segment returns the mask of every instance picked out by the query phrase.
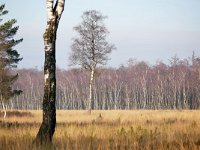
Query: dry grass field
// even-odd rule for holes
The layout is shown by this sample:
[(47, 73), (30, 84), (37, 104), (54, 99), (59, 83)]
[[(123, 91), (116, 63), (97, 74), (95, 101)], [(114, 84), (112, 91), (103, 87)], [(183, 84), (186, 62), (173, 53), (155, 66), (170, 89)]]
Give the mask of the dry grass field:
[[(68, 111), (57, 111), (57, 126), (53, 141), (54, 145), (53, 149), (64, 150), (138, 150), (195, 150), (200, 149), (200, 110), (184, 110), (180, 111), (176, 110), (135, 110), (127, 111), (119, 110), (99, 111), (95, 110), (90, 114), (85, 111), (74, 111), (70, 110)], [(33, 146), (32, 142), (39, 128), (42, 118), (42, 111), (9, 111), (5, 122), (1, 115), (0, 121), (0, 150), (16, 150), (39, 149)]]

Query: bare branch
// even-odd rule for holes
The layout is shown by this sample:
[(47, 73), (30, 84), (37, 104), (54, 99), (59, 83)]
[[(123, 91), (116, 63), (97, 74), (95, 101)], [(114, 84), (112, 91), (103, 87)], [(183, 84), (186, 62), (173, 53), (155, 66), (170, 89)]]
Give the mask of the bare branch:
[(65, 0), (57, 0), (57, 5), (55, 9), (58, 16), (60, 18), (61, 15), (64, 10)]

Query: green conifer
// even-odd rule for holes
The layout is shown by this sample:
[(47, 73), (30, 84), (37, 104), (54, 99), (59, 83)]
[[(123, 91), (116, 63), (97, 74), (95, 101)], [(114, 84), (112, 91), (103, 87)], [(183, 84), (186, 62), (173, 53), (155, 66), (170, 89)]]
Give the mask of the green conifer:
[(18, 22), (14, 19), (8, 20), (10, 21), (3, 22), (2, 16), (6, 15), (8, 12), (9, 11), (5, 10), (5, 5), (3, 4), (4, 5), (0, 5), (0, 100), (4, 106), (3, 102), (4, 103), (7, 102), (10, 98), (21, 93), (23, 91), (19, 90), (14, 90), (12, 87), (13, 83), (17, 80), (18, 76), (18, 74), (14, 74), (12, 73), (12, 69), (17, 67), (18, 62), (22, 60), (22, 59), (17, 51), (18, 50), (16, 50), (12, 48), (23, 41), (23, 39), (16, 40), (13, 38), (16, 34), (18, 30), (19, 27), (14, 25)]

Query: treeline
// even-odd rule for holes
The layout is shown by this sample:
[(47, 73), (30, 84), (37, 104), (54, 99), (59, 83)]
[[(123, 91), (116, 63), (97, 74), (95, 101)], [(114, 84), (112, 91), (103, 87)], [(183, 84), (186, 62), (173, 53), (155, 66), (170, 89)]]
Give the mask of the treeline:
[[(168, 65), (160, 62), (151, 67), (148, 63), (141, 61), (130, 60), (126, 66), (121, 66), (118, 68), (99, 68), (95, 74), (96, 78), (93, 94), (93, 103), (92, 105), (93, 109), (196, 109), (200, 108), (200, 58), (193, 55), (192, 58), (184, 59), (180, 59), (176, 56), (170, 59)], [(57, 109), (86, 109), (87, 107), (89, 78), (89, 74), (80, 69), (73, 69), (69, 70), (57, 69)], [(20, 69), (15, 71), (19, 72), (19, 78), (15, 85), (15, 88), (23, 90), (23, 94), (16, 96), (9, 101), (8, 107), (18, 109), (41, 109), (42, 105), (43, 91), (43, 72), (36, 69)]]

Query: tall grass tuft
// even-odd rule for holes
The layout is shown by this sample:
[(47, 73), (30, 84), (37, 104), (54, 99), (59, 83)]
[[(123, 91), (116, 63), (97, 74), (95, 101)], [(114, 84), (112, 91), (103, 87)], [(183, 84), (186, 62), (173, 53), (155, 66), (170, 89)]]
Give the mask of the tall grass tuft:
[[(183, 111), (153, 111), (149, 110), (127, 111), (118, 110), (114, 111), (94, 111), (90, 114), (85, 113), (85, 111), (57, 111), (57, 118), (58, 122), (53, 140), (53, 147), (45, 146), (38, 149), (80, 150), (120, 150), (187, 150), (196, 150), (200, 149), (200, 110), (191, 111), (187, 110)], [(40, 125), (42, 112), (38, 111), (28, 111), (32, 115), (24, 116), (20, 116), (12, 115), (5, 120), (7, 121), (0, 120), (0, 150), (24, 150), (31, 149), (36, 150), (37, 148), (33, 145), (33, 141), (36, 135)], [(21, 114), (28, 113), (25, 111), (20, 111)]]

